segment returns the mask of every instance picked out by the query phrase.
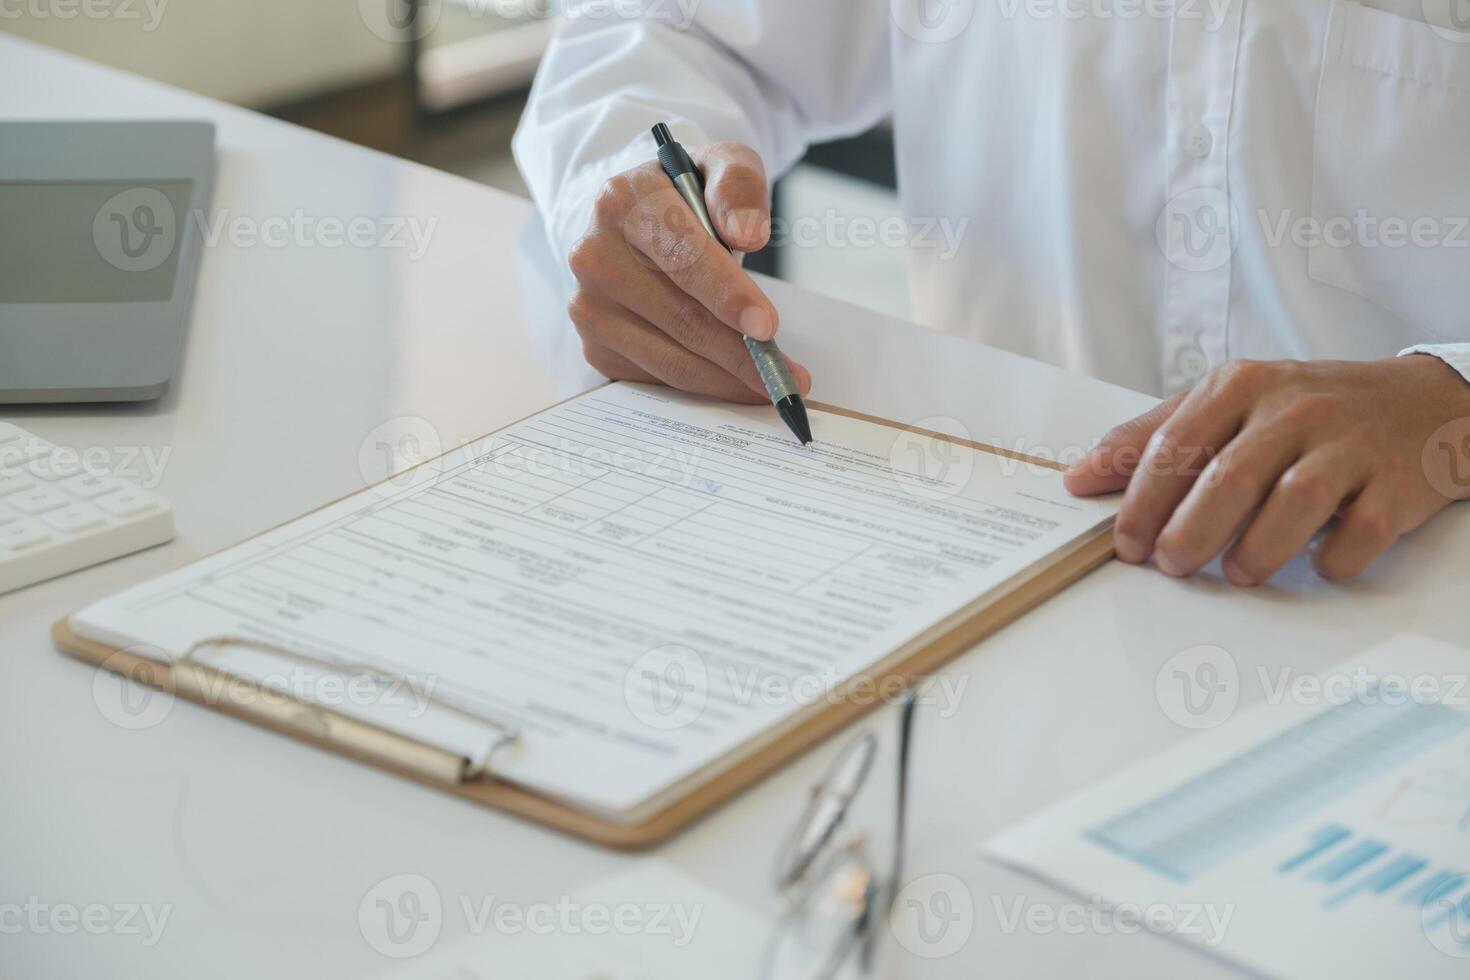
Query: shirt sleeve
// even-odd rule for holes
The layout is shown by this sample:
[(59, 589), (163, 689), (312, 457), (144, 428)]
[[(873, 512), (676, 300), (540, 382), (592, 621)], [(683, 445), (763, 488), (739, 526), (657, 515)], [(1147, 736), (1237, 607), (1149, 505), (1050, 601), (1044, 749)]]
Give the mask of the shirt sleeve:
[(593, 4), (566, 17), (543, 60), (512, 146), (517, 163), (543, 216), (555, 250), (564, 256), (587, 227), (597, 189), (611, 176), (656, 157), (649, 129), (659, 121), (669, 122), (678, 139), (694, 151), (715, 140), (736, 140), (759, 151), (772, 178), (792, 167), (811, 143), (862, 132), (883, 118), (891, 108), (888, 5), (836, 0), (705, 0), (695, 3), (671, 2), (640, 5), (645, 13), (631, 17), (618, 13), (619, 5)]
[(1437, 357), (1454, 369), (1470, 384), (1470, 343), (1458, 343), (1456, 344), (1426, 345), (1417, 345), (1400, 352), (1399, 356), (1418, 354), (1425, 354)]

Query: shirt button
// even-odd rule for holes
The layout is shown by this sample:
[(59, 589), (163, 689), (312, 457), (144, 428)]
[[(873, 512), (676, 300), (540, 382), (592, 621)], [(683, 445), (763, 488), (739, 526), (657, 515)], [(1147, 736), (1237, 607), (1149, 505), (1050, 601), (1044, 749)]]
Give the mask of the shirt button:
[(1209, 370), (1209, 363), (1208, 358), (1200, 347), (1196, 344), (1191, 343), (1179, 351), (1176, 361), (1176, 367), (1181, 378), (1190, 386), (1196, 384), (1203, 379)]
[(1196, 125), (1189, 128), (1185, 136), (1185, 150), (1191, 156), (1197, 159), (1203, 159), (1209, 156), (1213, 148), (1213, 137), (1209, 130), (1201, 125)]

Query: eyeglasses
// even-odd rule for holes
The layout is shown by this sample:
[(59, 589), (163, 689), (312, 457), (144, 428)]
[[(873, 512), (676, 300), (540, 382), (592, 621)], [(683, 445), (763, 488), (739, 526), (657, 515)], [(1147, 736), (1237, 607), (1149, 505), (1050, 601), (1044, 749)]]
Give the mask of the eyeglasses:
[(787, 906), (772, 935), (766, 951), (763, 974), (766, 980), (831, 980), (855, 955), (864, 974), (870, 971), (879, 922), (891, 904), (901, 875), (905, 845), (908, 766), (916, 691), (909, 687), (900, 700), (896, 806), (892, 857), (887, 875), (880, 875), (867, 855), (867, 836), (858, 834), (839, 845), (834, 843), (852, 804), (872, 770), (879, 740), (871, 731), (858, 736), (843, 748), (814, 788), (801, 817), (778, 853), (775, 883)]

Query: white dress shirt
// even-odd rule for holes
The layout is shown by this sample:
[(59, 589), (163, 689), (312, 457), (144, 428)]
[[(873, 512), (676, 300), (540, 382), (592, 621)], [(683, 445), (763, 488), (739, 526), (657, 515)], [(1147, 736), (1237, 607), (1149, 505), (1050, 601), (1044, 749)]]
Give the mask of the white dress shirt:
[[(665, 117), (689, 146), (730, 138), (756, 147), (774, 176), (796, 163), (808, 143), (855, 134), (891, 116), (897, 144), (899, 197), (913, 231), (909, 274), (916, 318), (929, 325), (1142, 391), (1162, 393), (1193, 385), (1213, 367), (1237, 358), (1373, 359), (1414, 347), (1441, 356), (1470, 377), (1470, 213), (1470, 22), (1456, 22), (1464, 0), (643, 0), (592, 0), (563, 26), (541, 67), (515, 146), (518, 163), (563, 253), (585, 231), (595, 193), (605, 178), (653, 157), (649, 126)], [(936, 222), (961, 235), (955, 250), (930, 231)]]

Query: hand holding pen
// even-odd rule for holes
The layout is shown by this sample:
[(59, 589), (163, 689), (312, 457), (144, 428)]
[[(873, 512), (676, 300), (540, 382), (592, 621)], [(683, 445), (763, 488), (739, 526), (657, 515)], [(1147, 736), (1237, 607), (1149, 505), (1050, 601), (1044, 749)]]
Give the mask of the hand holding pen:
[[(659, 383), (750, 405), (772, 400), (744, 338), (760, 342), (773, 340), (780, 319), (774, 306), (730, 253), (711, 237), (657, 160), (653, 160), (612, 178), (601, 190), (590, 226), (569, 257), (578, 285), (568, 307), (589, 363), (609, 378)], [(713, 145), (701, 155), (711, 223), (723, 231), (723, 239), (740, 252), (756, 251), (764, 245), (769, 234), (768, 194), (761, 160), (750, 148), (727, 142)], [(799, 395), (808, 394), (812, 380), (805, 368), (785, 357), (784, 363)]]

